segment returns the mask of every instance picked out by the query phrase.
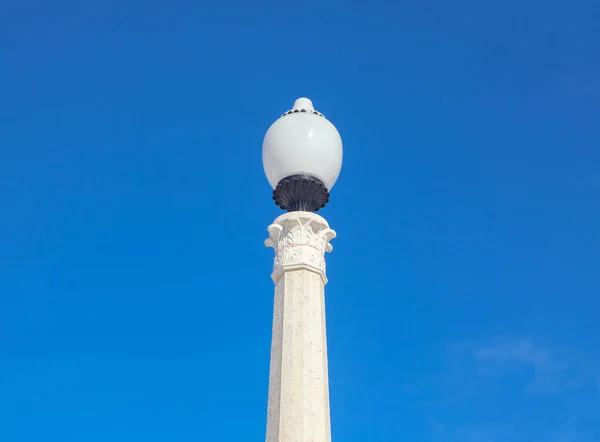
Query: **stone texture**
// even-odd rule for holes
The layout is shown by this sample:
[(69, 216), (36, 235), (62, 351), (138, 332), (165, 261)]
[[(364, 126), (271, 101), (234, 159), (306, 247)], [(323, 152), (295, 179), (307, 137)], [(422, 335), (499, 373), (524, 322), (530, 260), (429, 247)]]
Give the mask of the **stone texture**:
[(333, 250), (329, 241), (335, 237), (335, 232), (330, 229), (324, 218), (310, 212), (290, 212), (279, 217), (269, 228), (270, 237), (264, 242), (275, 249), (274, 269), (272, 276), (275, 283), (275, 291), (266, 442), (331, 442), (324, 291), (326, 281), (324, 252)]

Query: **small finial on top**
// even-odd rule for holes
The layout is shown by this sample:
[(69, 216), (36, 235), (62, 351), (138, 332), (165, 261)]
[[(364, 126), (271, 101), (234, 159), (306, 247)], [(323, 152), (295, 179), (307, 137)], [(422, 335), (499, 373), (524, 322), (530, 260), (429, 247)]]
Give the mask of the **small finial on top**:
[(295, 102), (293, 108), (295, 109), (299, 109), (314, 110), (314, 107), (311, 100), (303, 97), (304, 98), (298, 98)]

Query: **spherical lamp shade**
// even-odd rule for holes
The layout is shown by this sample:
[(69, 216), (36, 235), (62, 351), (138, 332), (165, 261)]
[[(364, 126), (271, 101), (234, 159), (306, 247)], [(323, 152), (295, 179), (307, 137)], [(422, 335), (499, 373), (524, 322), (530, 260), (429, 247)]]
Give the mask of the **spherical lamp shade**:
[(322, 183), (328, 191), (333, 187), (340, 173), (343, 155), (342, 140), (335, 126), (320, 113), (315, 111), (311, 101), (305, 98), (299, 98), (294, 104), (294, 108), (273, 123), (266, 133), (263, 143), (262, 154), (264, 170), (269, 182), (274, 189), (286, 178), (294, 176), (305, 176), (314, 178)]

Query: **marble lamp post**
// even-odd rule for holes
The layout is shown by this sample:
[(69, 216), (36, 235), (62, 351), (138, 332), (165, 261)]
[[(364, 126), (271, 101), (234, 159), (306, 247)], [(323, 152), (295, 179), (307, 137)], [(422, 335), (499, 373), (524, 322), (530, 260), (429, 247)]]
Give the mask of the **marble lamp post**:
[(264, 243), (275, 250), (274, 266), (272, 276), (275, 286), (273, 325), (269, 385), (266, 442), (331, 442), (324, 288), (327, 282), (324, 253), (333, 250), (330, 242), (336, 235), (324, 218), (314, 213), (329, 201), (329, 193), (340, 173), (343, 153), (341, 137), (334, 125), (315, 109), (309, 99), (301, 98), (295, 101), (294, 106), (271, 125), (264, 138), (262, 154), (265, 173), (273, 189), (274, 202), (287, 212), (276, 219), (268, 228), (269, 236)]

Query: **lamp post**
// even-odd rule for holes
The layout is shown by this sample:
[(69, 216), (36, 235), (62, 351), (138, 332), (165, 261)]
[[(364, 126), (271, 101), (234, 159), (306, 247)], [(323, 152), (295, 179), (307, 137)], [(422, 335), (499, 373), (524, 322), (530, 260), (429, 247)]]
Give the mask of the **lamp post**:
[(329, 202), (329, 193), (340, 173), (343, 153), (341, 137), (334, 125), (315, 109), (309, 99), (301, 98), (295, 101), (293, 108), (273, 123), (265, 135), (262, 152), (265, 173), (273, 189), (274, 202), (287, 212), (276, 219), (268, 228), (269, 235), (264, 244), (275, 249), (275, 256), (272, 277), (275, 287), (266, 442), (331, 442), (324, 287), (327, 282), (324, 253), (333, 250), (330, 242), (336, 235), (324, 218), (314, 213)]

